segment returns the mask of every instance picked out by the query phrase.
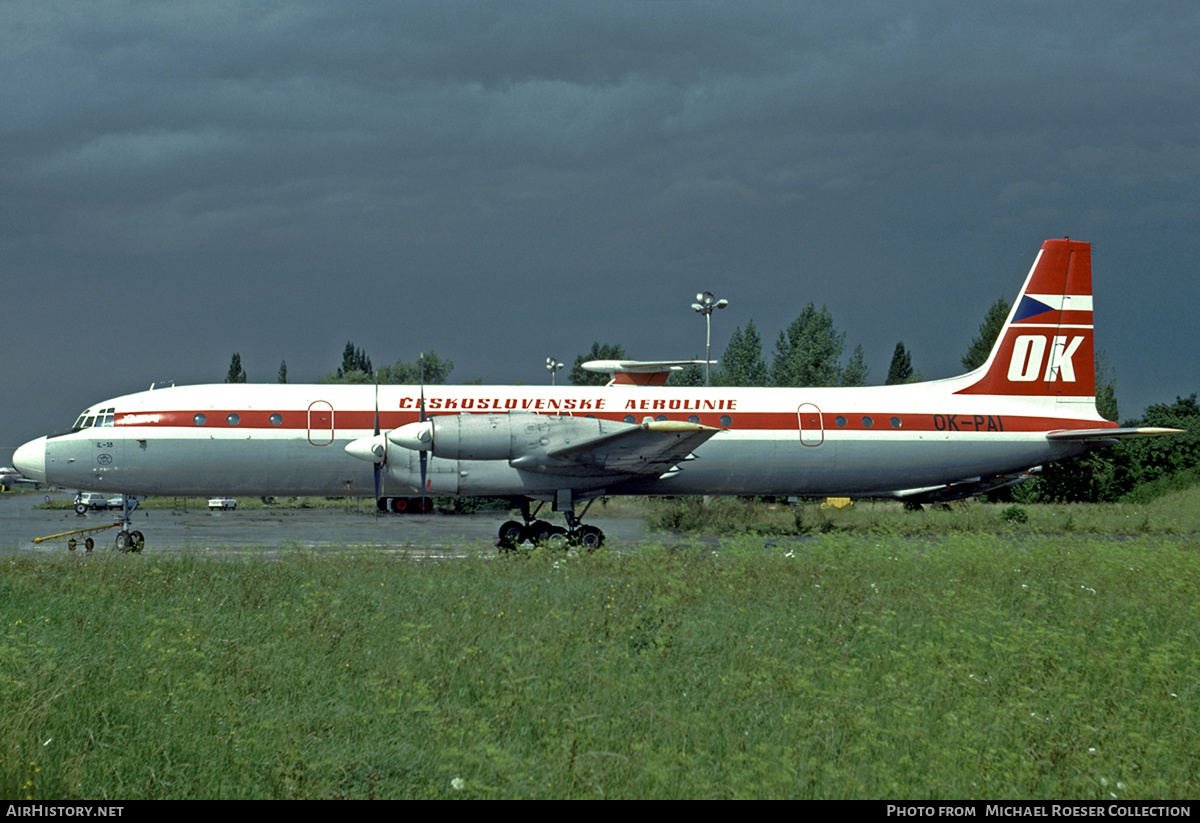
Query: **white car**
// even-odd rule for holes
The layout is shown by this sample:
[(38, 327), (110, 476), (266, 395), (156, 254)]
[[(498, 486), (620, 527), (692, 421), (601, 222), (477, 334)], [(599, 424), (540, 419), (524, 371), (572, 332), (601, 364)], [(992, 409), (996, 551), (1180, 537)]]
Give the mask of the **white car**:
[(237, 505), (237, 500), (233, 498), (219, 497), (208, 499), (208, 507), (211, 509), (235, 509)]
[(106, 498), (103, 494), (94, 492), (79, 492), (74, 501), (74, 509), (79, 514), (83, 514), (90, 509), (93, 510), (102, 510), (108, 508), (108, 503)]

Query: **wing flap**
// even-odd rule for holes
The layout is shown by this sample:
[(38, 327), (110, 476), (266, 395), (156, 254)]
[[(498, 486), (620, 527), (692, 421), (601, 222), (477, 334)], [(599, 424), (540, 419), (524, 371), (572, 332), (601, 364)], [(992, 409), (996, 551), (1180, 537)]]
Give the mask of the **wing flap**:
[[(678, 421), (648, 421), (639, 425), (589, 438), (547, 451), (546, 456), (553, 462), (587, 467), (616, 475), (658, 476), (675, 468), (677, 464), (689, 458), (692, 452), (722, 429)], [(553, 471), (555, 466), (551, 463), (541, 465), (544, 470)]]

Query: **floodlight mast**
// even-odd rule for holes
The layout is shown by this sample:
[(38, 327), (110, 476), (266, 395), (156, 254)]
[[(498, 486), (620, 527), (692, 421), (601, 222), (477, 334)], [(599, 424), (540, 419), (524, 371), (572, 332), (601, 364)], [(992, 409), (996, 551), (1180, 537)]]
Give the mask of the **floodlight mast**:
[(711, 346), (711, 316), (714, 309), (724, 309), (729, 303), (726, 299), (716, 299), (712, 293), (708, 291), (696, 294), (696, 302), (690, 306), (693, 310), (704, 315), (706, 322), (705, 387), (710, 386)]

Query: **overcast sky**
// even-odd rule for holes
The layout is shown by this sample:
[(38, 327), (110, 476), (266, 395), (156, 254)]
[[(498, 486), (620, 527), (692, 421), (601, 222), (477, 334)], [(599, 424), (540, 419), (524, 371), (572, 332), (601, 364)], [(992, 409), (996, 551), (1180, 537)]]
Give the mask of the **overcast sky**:
[(594, 341), (620, 343), (631, 358), (662, 359), (703, 355), (704, 323), (688, 306), (700, 289), (730, 300), (713, 318), (714, 355), (735, 327), (754, 319), (769, 355), (779, 331), (810, 301), (828, 306), (850, 349), (863, 344), (873, 383), (883, 383), (896, 341), (904, 341), (925, 378), (951, 376), (992, 301), (1014, 297), (1043, 239), (1064, 236), (1093, 243), (1098, 346), (1112, 363), (1123, 417), (1199, 390), (1200, 5), (1189, 2), (649, 2), (455, 2), (6, 0), (0, 4), (0, 274), (4, 356), (0, 361), (0, 463), (23, 441), (68, 426), (86, 405), (162, 382), (221, 382), (236, 350), (252, 382), (273, 382), (283, 359), (291, 382), (308, 382), (336, 369), (348, 339), (381, 365), (431, 349), (457, 363), (450, 382), (546, 383), (545, 357), (571, 362)]

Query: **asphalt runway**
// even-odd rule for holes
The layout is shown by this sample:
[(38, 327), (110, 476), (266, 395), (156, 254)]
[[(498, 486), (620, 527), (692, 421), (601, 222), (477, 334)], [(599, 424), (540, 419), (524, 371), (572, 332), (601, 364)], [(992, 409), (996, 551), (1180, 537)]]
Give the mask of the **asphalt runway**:
[[(365, 501), (360, 510), (259, 508), (227, 511), (210, 511), (198, 501), (189, 501), (187, 510), (153, 509), (134, 511), (131, 528), (145, 533), (144, 554), (169, 552), (270, 553), (299, 548), (331, 551), (368, 549), (436, 555), (494, 552), (498, 527), (506, 518), (502, 511), (463, 515), (378, 515)], [(34, 545), (33, 538), (115, 523), (119, 518), (117, 511), (77, 515), (71, 510), (41, 510), (34, 508), (45, 499), (45, 492), (0, 496), (0, 555), (27, 554), (67, 554), (66, 538)], [(590, 518), (586, 521), (604, 529), (607, 546), (631, 545), (649, 538), (641, 518)], [(93, 534), (97, 552), (113, 551), (117, 528)], [(547, 515), (546, 519), (561, 525), (562, 515)], [(73, 493), (52, 493), (52, 498), (72, 498)]]

